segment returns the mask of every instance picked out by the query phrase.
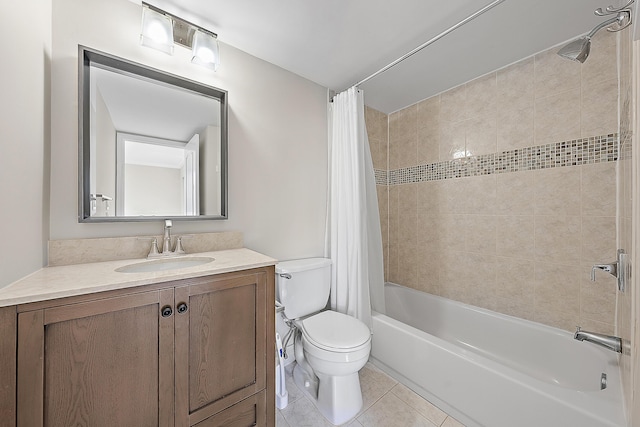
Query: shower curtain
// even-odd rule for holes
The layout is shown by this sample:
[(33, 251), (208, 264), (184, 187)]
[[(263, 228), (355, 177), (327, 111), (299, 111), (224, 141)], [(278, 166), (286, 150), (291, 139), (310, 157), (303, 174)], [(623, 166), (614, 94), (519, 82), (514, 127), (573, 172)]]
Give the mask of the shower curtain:
[(364, 119), (364, 101), (362, 91), (353, 87), (335, 96), (330, 106), (328, 214), (325, 253), (332, 261), (331, 309), (357, 317), (371, 328), (371, 309), (384, 313), (384, 284), (382, 242), (374, 171)]

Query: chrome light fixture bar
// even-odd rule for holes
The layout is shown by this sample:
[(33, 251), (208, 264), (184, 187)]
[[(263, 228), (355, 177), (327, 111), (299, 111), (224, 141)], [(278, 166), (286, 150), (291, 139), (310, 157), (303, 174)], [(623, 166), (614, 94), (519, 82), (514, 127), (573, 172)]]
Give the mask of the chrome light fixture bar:
[(142, 26), (140, 38), (140, 43), (145, 46), (153, 48), (172, 55), (175, 44), (179, 45), (192, 50), (192, 62), (212, 69), (216, 71), (220, 63), (219, 48), (217, 38), (217, 34), (175, 16), (147, 3), (142, 2)]

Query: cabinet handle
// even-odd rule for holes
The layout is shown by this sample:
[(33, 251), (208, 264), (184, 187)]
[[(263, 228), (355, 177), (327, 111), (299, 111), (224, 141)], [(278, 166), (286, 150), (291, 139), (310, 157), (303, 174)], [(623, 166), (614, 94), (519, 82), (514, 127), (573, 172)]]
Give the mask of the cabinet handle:
[(173, 311), (171, 307), (172, 306), (166, 306), (162, 307), (161, 312), (162, 317), (169, 317), (172, 315)]
[(182, 302), (177, 305), (177, 310), (179, 314), (185, 313), (188, 309), (188, 307), (186, 303)]

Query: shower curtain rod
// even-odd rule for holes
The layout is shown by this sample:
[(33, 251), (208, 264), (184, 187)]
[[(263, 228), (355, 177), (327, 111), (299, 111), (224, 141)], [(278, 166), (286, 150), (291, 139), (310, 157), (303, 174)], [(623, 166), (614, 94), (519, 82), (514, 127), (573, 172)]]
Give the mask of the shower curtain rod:
[(366, 82), (391, 68), (425, 48), (451, 32), (486, 12), (506, 0), (496, 0), (454, 25), (434, 37), (386, 66), (374, 73), (355, 84), (356, 87)]

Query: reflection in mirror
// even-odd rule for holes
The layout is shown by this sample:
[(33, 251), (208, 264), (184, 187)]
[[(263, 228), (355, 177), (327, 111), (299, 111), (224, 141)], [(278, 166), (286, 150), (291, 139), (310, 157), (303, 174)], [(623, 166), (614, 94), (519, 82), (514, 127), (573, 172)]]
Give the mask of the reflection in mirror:
[(118, 133), (116, 153), (116, 215), (121, 216), (157, 215), (174, 216), (195, 215), (199, 214), (199, 135), (195, 134), (188, 142), (164, 140), (146, 136)]
[(227, 113), (226, 92), (221, 90), (152, 69), (81, 47), (80, 94), (80, 150), (81, 156), (80, 221), (135, 221), (161, 218), (206, 219), (226, 218)]

